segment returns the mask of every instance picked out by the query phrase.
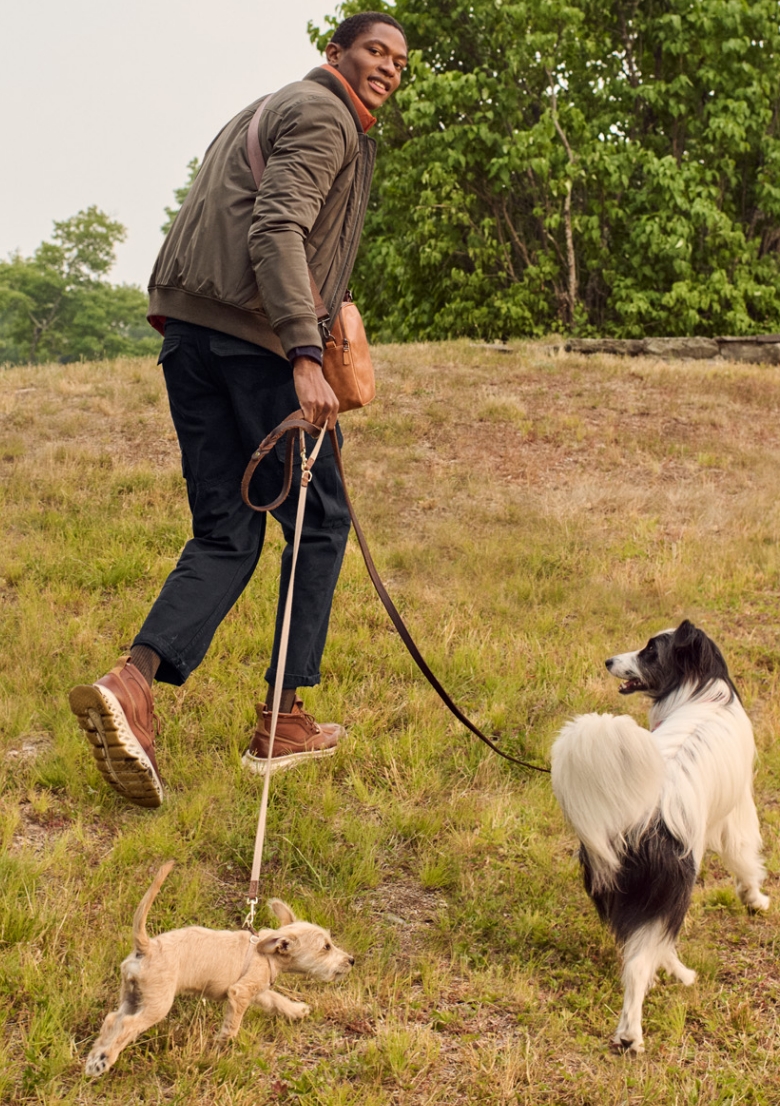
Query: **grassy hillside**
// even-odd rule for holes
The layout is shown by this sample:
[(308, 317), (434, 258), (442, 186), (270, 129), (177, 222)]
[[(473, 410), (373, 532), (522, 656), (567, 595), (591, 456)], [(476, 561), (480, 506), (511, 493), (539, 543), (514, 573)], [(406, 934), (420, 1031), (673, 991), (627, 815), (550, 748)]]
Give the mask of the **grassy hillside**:
[[(12, 1103), (382, 1106), (386, 1104), (771, 1104), (779, 1102), (777, 906), (764, 918), (747, 918), (717, 857), (707, 859), (681, 939), (681, 958), (700, 973), (691, 990), (663, 979), (645, 1003), (646, 1056), (632, 1063), (606, 1050), (622, 1001), (618, 957), (581, 888), (574, 849), (545, 778), (510, 768), (459, 727), (417, 673), (372, 590), (356, 545), (351, 542), (336, 600), (322, 684), (306, 701), (319, 718), (345, 720), (350, 736), (335, 758), (273, 780), (261, 896), (284, 898), (305, 918), (325, 924), (358, 959), (350, 980), (329, 988), (288, 977), (281, 989), (312, 1004), (312, 1018), (289, 1026), (250, 1011), (237, 1042), (218, 1052), (211, 1045), (221, 1011), (193, 997), (178, 999), (169, 1018), (137, 1041), (100, 1082), (85, 1081), (82, 1064), (102, 1019), (115, 1002), (133, 910), (161, 860), (178, 861), (151, 914), (150, 931), (192, 923), (232, 928), (243, 918), (261, 783), (240, 770), (270, 643), (279, 547), (274, 525), (255, 580), (222, 627), (204, 664), (182, 690), (161, 686), (156, 699), (164, 729), (157, 748), (168, 800), (158, 813), (129, 808), (105, 788), (67, 708), (68, 687), (101, 675), (127, 646), (188, 534), (185, 494), (161, 376), (151, 360), (4, 370), (0, 375), (0, 492), (4, 530), (0, 553), (0, 831), (0, 1101)], [(509, 355), (464, 344), (379, 348), (379, 398), (368, 410), (345, 415), (345, 462), (354, 500), (385, 582), (432, 667), (462, 707), (512, 751), (545, 762), (559, 725), (573, 713), (600, 709), (645, 714), (642, 701), (620, 699), (602, 660), (689, 616), (720, 642), (757, 731), (757, 790), (771, 876), (766, 887), (777, 903), (779, 592), (780, 369), (581, 357), (526, 344)]]

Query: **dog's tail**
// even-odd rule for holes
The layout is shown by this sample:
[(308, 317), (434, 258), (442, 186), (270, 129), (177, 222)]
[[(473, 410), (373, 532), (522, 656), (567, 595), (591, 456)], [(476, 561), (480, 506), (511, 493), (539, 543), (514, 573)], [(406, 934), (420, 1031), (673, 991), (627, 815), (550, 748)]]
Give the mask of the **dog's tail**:
[(576, 717), (563, 727), (551, 751), (552, 788), (564, 814), (588, 852), (595, 889), (611, 886), (627, 846), (635, 842), (651, 821), (659, 805), (664, 778), (664, 760), (649, 731), (641, 727), (629, 716), (600, 715), (595, 713)]
[(164, 881), (174, 866), (174, 860), (169, 860), (160, 867), (152, 883), (136, 909), (133, 920), (133, 934), (135, 951), (145, 955), (149, 949), (149, 940), (146, 930), (146, 921), (149, 910)]

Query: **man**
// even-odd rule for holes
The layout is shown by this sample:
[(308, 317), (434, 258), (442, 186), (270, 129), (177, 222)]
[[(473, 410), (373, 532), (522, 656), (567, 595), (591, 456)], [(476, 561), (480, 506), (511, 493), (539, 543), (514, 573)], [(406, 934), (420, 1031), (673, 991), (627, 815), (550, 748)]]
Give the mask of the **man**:
[[(154, 679), (180, 686), (203, 659), (216, 630), (251, 578), (262, 549), (266, 516), (254, 513), (241, 502), (240, 480), (251, 451), (278, 423), (299, 407), (310, 423), (333, 427), (339, 405), (321, 370), (322, 346), (307, 264), (332, 319), (341, 303), (354, 260), (368, 200), (375, 145), (365, 133), (375, 121), (372, 115), (398, 88), (408, 55), (403, 29), (392, 17), (369, 11), (342, 21), (326, 48), (327, 64), (269, 97), (255, 125), (266, 168), (258, 191), (247, 158), (247, 131), (260, 100), (240, 112), (217, 136), (159, 254), (150, 282), (150, 322), (165, 333), (160, 357), (179, 441), (194, 531), (129, 651), (105, 677), (70, 692), (70, 706), (88, 737), (103, 778), (130, 802), (159, 807), (164, 795), (155, 757), (156, 719), (151, 690)], [(345, 731), (338, 723), (319, 724), (304, 710), (296, 689), (317, 684), (332, 601), (349, 530), (349, 515), (329, 441), (325, 441), (314, 470), (299, 551), (290, 640), (271, 770), (330, 754)], [(274, 647), (266, 677), (270, 690), (275, 684), (281, 621), (289, 579), (296, 499), (294, 494), (273, 513), (285, 535)], [(263, 773), (268, 750), (269, 693), (243, 759), (249, 770)], [(254, 476), (257, 500), (271, 502), (281, 486), (282, 459), (273, 452)]]

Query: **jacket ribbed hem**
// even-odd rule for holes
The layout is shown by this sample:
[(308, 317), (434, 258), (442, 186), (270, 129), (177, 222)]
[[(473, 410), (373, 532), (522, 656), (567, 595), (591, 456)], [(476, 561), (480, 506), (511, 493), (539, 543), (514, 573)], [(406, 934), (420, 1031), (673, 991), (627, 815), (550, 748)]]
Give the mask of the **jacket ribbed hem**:
[[(287, 352), (265, 318), (258, 313), (178, 289), (151, 287), (149, 291), (149, 303), (148, 316), (161, 316), (211, 328), (256, 344), (286, 358)], [(310, 319), (289, 320), (285, 327), (285, 340), (289, 339), (289, 349), (301, 346), (322, 346), (315, 316)]]

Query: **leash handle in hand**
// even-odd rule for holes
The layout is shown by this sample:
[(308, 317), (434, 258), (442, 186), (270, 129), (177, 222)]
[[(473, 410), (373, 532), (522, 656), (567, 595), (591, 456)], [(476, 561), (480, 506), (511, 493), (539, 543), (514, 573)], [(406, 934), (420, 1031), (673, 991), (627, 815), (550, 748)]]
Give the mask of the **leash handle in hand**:
[[(288, 417), (266, 436), (251, 456), (241, 482), (241, 491), (243, 502), (255, 512), (270, 512), (277, 508), (287, 499), (291, 487), (294, 449), (297, 436), (296, 431), (302, 431), (319, 440), (307, 462), (303, 462), (302, 473), (310, 472), (324, 436), (321, 429), (304, 418), (302, 411), (298, 410)], [(282, 491), (271, 503), (263, 505), (252, 504), (249, 494), (250, 483), (256, 469), (261, 462), (285, 435), (287, 439)]]

